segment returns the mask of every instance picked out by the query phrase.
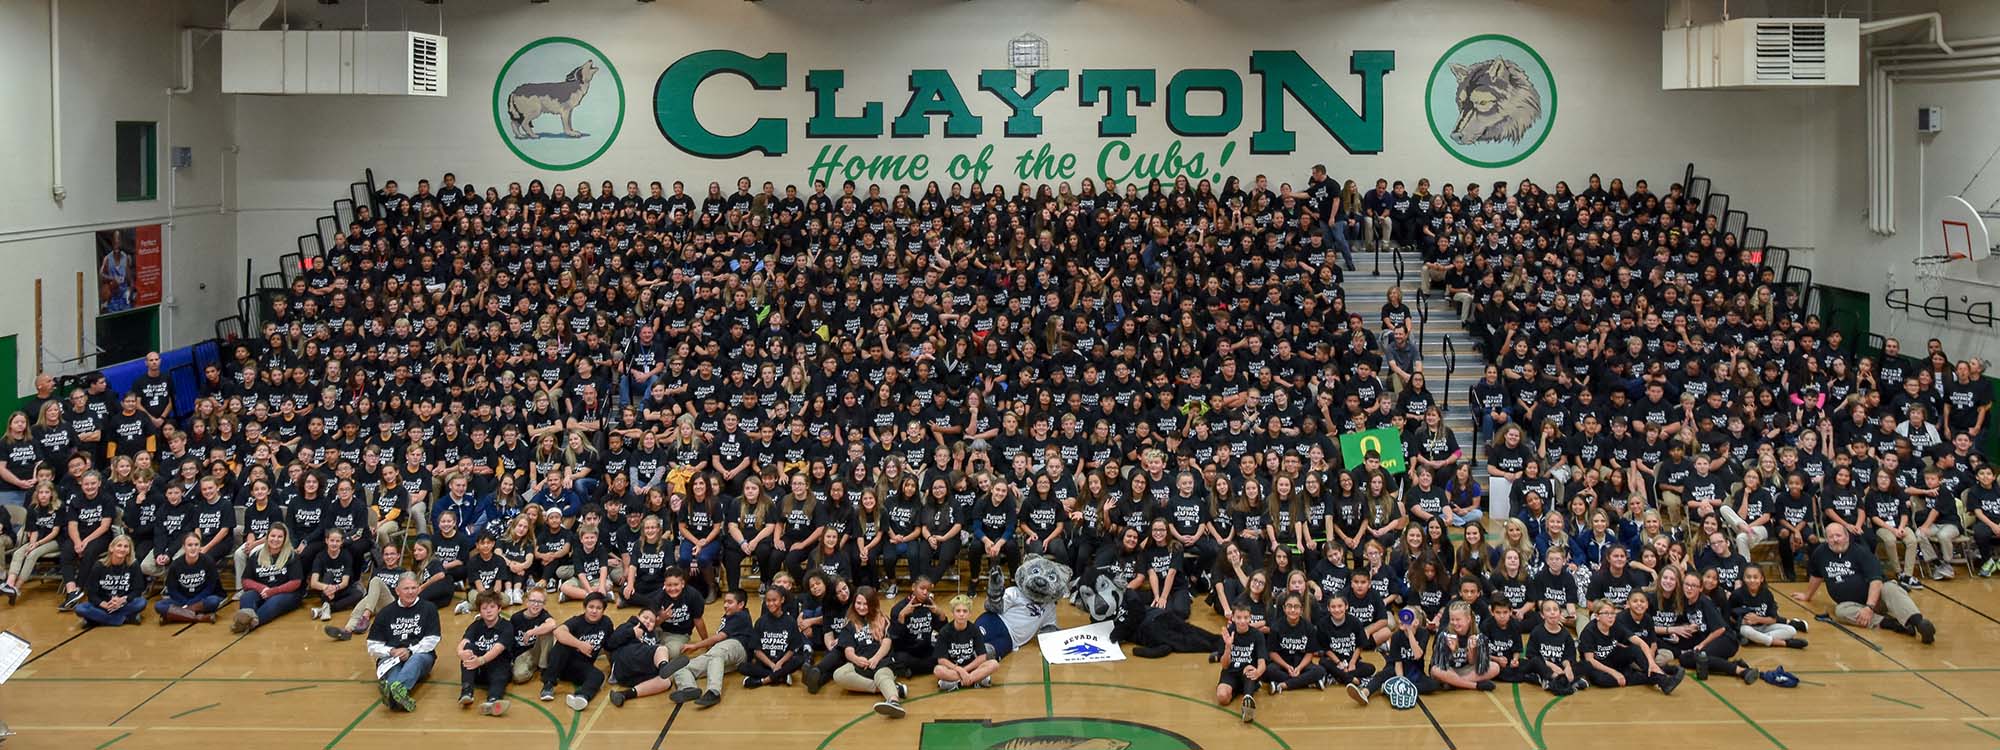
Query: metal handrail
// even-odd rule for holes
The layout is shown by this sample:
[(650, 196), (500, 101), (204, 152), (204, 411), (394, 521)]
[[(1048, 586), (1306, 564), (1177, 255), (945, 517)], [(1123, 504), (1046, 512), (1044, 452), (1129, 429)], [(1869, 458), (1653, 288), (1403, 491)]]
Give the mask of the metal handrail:
[(1442, 411), (1448, 411), (1451, 389), (1451, 383), (1457, 362), (1457, 349), (1453, 340), (1448, 336), (1441, 340), (1442, 351), (1445, 361), (1445, 374), (1444, 383), (1440, 405)]

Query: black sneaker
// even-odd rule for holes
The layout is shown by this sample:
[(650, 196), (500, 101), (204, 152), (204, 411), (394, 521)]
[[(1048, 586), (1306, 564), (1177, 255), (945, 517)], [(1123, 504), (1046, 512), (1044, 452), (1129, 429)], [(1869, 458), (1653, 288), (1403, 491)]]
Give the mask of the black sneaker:
[(612, 690), (607, 698), (614, 707), (621, 707), (630, 696), (626, 690)]
[(1350, 698), (1360, 706), (1365, 707), (1369, 705), (1370, 699), (1370, 690), (1359, 683), (1353, 683), (1348, 685), (1346, 689)]
[(889, 718), (902, 718), (906, 716), (907, 712), (898, 701), (884, 701), (874, 704), (873, 708), (875, 712)]
[(1241, 720), (1244, 724), (1254, 722), (1256, 710), (1256, 702), (1252, 696), (1246, 695), (1241, 700)]
[(754, 689), (762, 686), (763, 684), (759, 678), (747, 676), (742, 680), (742, 687), (746, 689)]
[(700, 690), (691, 687), (674, 690), (668, 697), (676, 704), (682, 704), (697, 699), (700, 695)]
[(1809, 628), (1809, 624), (1806, 620), (1794, 618), (1786, 621), (1787, 624), (1798, 632), (1803, 633), (1807, 632)]
[(85, 594), (79, 589), (68, 594), (59, 607), (59, 611), (66, 612), (73, 611), (77, 604), (81, 603), (85, 599)]
[(1497, 690), (1497, 686), (1492, 680), (1483, 680), (1476, 683), (1475, 688), (1480, 691), (1489, 692)]
[(1915, 577), (1906, 573), (1899, 576), (1897, 580), (1906, 590), (1923, 590), (1925, 587), (1923, 583)]
[(1762, 675), (1759, 671), (1746, 665), (1741, 669), (1741, 679), (1748, 685), (1755, 685)]
[(351, 640), (352, 635), (348, 630), (342, 627), (326, 626), (322, 631), (331, 639), (338, 642)]
[(1673, 673), (1671, 674), (1664, 674), (1662, 678), (1658, 683), (1659, 688), (1663, 694), (1670, 696), (1685, 678), (1685, 673)]
[(1935, 624), (1920, 615), (1916, 615), (1914, 628), (1920, 638), (1922, 643), (1928, 645), (1935, 642), (1936, 630)]
[(716, 691), (710, 690), (701, 693), (694, 701), (698, 708), (704, 709), (712, 707), (719, 704), (721, 700), (721, 695)]
[(1798, 637), (1786, 639), (1786, 647), (1794, 649), (1803, 649), (1807, 648), (1809, 644), (1806, 639)]
[(461, 692), (458, 701), (461, 708), (469, 708), (472, 704), (476, 702), (475, 695), (471, 690)]
[(820, 690), (824, 682), (824, 677), (821, 670), (815, 665), (806, 667), (802, 671), (806, 688), (809, 694), (817, 694)]
[(553, 702), (555, 699), (555, 693), (553, 687), (544, 687), (540, 692), (538, 697), (541, 702)]

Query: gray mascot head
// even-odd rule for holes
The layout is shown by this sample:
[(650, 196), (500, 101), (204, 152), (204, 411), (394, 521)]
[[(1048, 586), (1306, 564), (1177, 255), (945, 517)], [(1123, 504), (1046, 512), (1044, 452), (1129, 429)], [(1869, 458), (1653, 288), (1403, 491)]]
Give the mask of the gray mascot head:
[(1072, 573), (1067, 566), (1051, 558), (1040, 555), (1028, 555), (1016, 572), (1015, 585), (1031, 600), (1041, 604), (1053, 604), (1059, 602), (1068, 594)]

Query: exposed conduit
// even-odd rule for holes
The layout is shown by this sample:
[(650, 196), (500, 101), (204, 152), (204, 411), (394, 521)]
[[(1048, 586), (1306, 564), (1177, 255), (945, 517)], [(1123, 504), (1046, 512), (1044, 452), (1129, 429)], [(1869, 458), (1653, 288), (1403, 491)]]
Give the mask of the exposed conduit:
[(62, 135), (63, 131), (61, 111), (62, 99), (60, 49), (60, 10), (61, 0), (49, 0), (49, 57), (50, 107), (51, 198), (59, 205), (67, 198), (63, 175)]

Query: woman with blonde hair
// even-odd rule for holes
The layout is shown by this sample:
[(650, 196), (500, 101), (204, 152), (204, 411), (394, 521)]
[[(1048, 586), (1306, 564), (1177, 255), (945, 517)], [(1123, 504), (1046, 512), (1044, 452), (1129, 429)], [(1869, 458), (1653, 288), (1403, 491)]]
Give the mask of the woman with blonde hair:
[(110, 541), (103, 556), (80, 578), (85, 599), (76, 605), (75, 611), (85, 629), (97, 626), (117, 626), (137, 623), (147, 605), (146, 592), (148, 581), (139, 568), (132, 539), (120, 533)]

